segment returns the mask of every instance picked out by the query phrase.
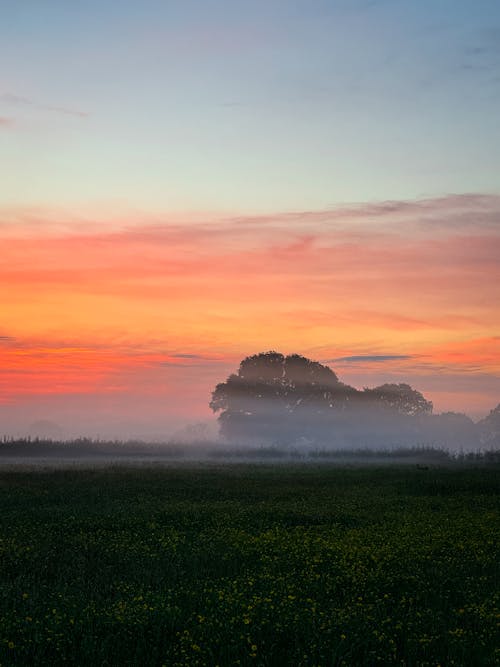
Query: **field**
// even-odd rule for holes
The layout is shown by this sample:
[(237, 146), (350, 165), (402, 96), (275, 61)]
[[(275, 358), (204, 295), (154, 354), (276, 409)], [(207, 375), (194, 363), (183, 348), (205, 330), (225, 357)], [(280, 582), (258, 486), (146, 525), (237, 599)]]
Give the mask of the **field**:
[(500, 572), (499, 467), (415, 466), (344, 467), (298, 463), (291, 465), (214, 464), (115, 468), (0, 471), (0, 666), (22, 665), (182, 665), (443, 665), (500, 665)]

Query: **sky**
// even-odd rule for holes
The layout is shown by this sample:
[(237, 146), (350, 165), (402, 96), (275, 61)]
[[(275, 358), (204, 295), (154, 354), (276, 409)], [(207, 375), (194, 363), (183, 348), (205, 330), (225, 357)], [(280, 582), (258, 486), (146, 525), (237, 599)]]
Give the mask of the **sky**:
[(59, 0), (0, 1), (0, 432), (24, 432), (38, 419), (52, 420), (69, 434), (157, 436), (188, 422), (210, 419), (209, 394), (247, 355), (267, 350), (302, 354), (330, 365), (342, 380), (358, 387), (407, 381), (435, 403), (435, 411), (457, 410), (479, 418), (500, 402), (500, 4), (495, 0), (302, 0), (231, 1), (159, 0), (70, 3)]

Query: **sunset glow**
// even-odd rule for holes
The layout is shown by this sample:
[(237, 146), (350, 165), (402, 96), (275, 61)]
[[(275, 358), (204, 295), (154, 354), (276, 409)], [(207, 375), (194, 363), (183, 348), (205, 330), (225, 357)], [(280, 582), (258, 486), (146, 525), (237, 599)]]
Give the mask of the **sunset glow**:
[[(341, 210), (178, 224), (174, 220), (152, 225), (130, 220), (109, 230), (104, 220), (86, 233), (71, 227), (54, 229), (44, 220), (39, 225), (3, 222), (0, 279), (3, 309), (1, 401), (11, 404), (38, 396), (83, 395), (138, 396), (162, 401), (167, 415), (170, 397), (186, 391), (197, 398), (190, 407), (194, 415), (205, 415), (207, 399), (213, 386), (248, 353), (270, 348), (303, 353), (328, 362), (346, 380), (358, 385), (408, 377), (434, 400), (437, 408), (487, 410), (500, 373), (500, 353), (498, 297), (500, 238), (494, 221), (500, 210), (500, 197), (464, 198), (415, 202), (407, 210), (405, 206), (353, 207)], [(465, 228), (455, 223), (458, 209), (478, 222)]]

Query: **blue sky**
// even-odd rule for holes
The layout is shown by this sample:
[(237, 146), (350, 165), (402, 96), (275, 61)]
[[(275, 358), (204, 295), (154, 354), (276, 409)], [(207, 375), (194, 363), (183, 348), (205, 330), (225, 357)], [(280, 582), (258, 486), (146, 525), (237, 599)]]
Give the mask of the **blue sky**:
[(325, 208), (341, 203), (418, 197), (467, 192), (498, 192), (500, 180), (500, 3), (492, 1), (343, 1), (171, 2), (165, 1), (72, 3), (48, 0), (3, 3), (0, 33), (0, 124), (2, 203), (66, 207), (120, 205), (155, 212), (177, 210), (226, 211), (275, 211)]

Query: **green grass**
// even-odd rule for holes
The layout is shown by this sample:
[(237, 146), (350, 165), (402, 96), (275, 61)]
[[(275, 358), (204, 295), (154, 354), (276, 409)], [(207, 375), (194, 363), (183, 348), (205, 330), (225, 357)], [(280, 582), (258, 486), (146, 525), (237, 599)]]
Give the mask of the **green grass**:
[(498, 468), (341, 468), (311, 465), (284, 466), (244, 465), (0, 472), (0, 665), (15, 665), (222, 665), (499, 665), (500, 476)]

